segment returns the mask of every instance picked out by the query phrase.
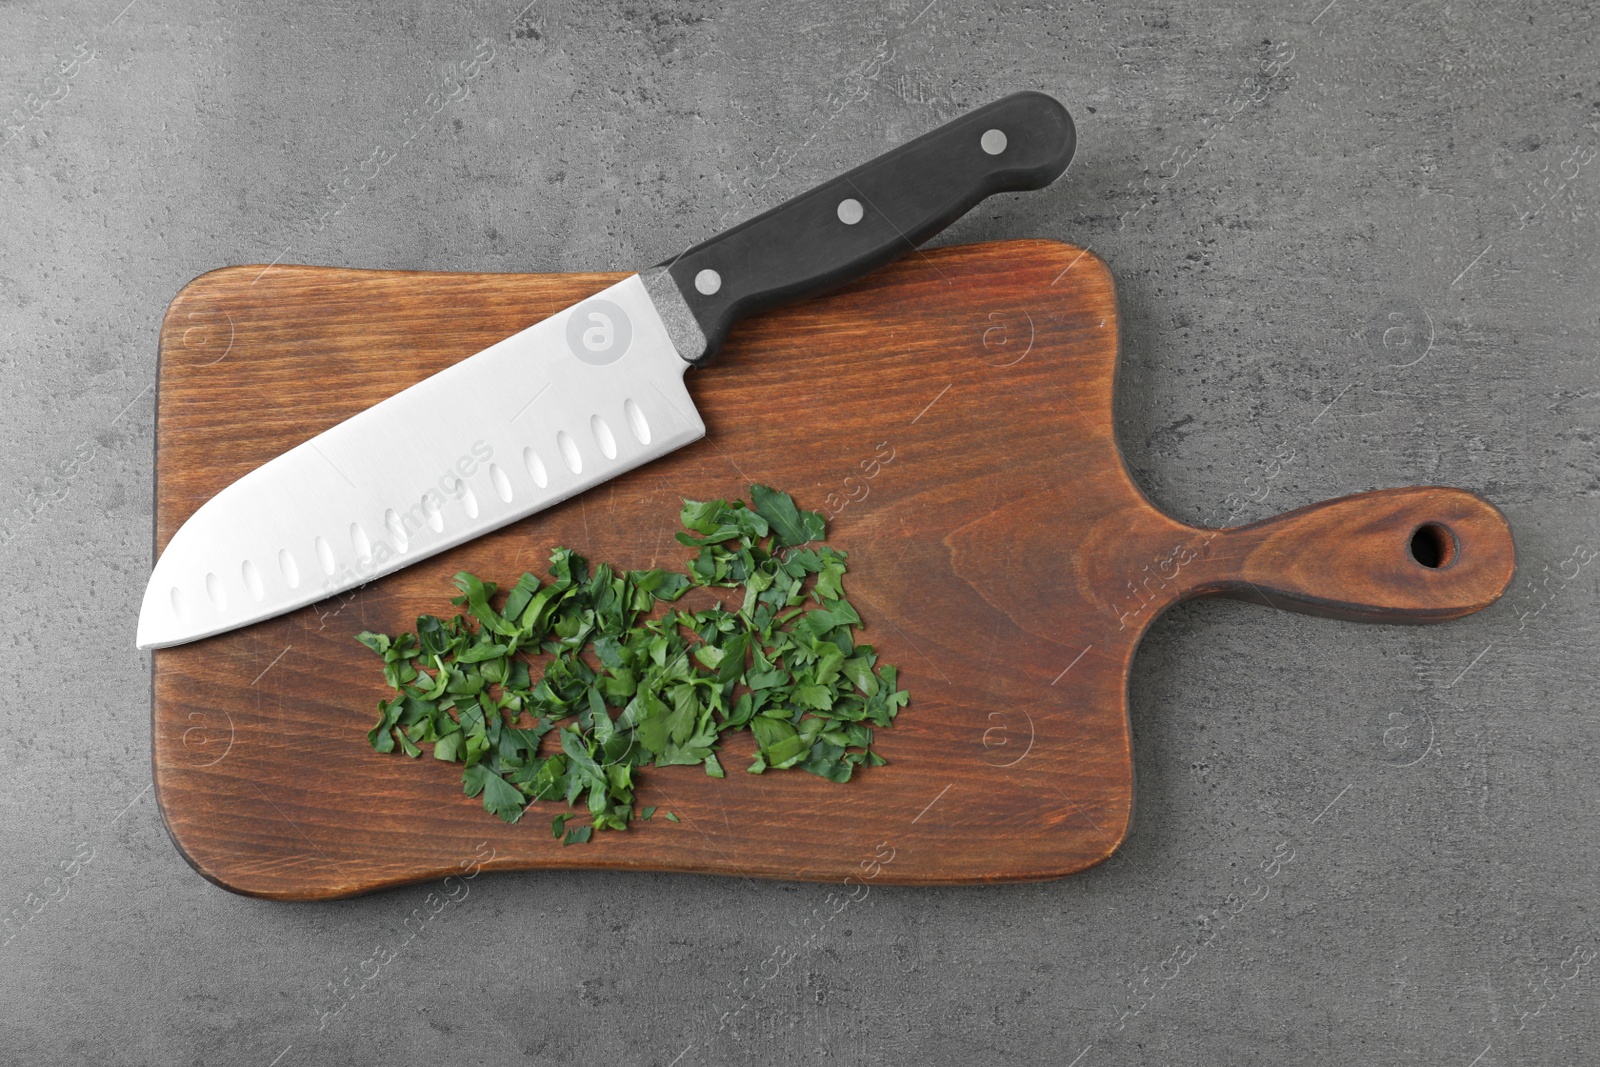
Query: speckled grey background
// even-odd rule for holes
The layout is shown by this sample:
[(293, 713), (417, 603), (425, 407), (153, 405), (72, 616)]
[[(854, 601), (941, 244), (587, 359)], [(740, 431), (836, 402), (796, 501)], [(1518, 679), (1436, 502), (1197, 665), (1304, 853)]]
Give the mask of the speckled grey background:
[[(1600, 98), (1595, 10), (1585, 3), (1307, 4), (805, 3), (275, 4), (13, 0), (0, 11), (0, 361), (7, 399), (0, 425), (0, 687), (6, 719), (0, 746), (0, 1059), (7, 1063), (700, 1063), (1433, 1064), (1592, 1063), (1600, 948), (1595, 607), (1600, 271), (1595, 264)], [(485, 876), (408, 944), (403, 924), (427, 886), (332, 905), (288, 906), (237, 898), (197, 878), (167, 841), (148, 789), (148, 657), (133, 650), (134, 619), (150, 561), (153, 394), (158, 318), (184, 281), (219, 264), (272, 261), (469, 270), (623, 269), (653, 261), (986, 100), (1025, 86), (1058, 95), (1079, 120), (1078, 161), (1051, 192), (998, 199), (951, 228), (941, 242), (1045, 235), (1092, 246), (1118, 275), (1126, 341), (1118, 414), (1122, 446), (1151, 498), (1182, 519), (1224, 521), (1229, 494), (1253, 498), (1235, 523), (1365, 488), (1432, 482), (1480, 490), (1507, 512), (1518, 537), (1522, 574), (1505, 601), (1463, 622), (1417, 629), (1335, 623), (1218, 601), (1174, 610), (1145, 640), (1132, 685), (1139, 805), (1127, 846), (1103, 868), (1049, 885), (988, 889), (876, 891), (820, 929), (807, 920), (829, 887), (693, 877), (572, 874)]]

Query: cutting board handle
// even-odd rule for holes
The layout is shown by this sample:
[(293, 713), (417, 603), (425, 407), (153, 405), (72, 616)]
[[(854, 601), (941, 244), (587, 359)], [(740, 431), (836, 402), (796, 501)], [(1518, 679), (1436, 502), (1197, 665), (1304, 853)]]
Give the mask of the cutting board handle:
[(1453, 488), (1424, 486), (1366, 492), (1315, 504), (1246, 526), (1213, 531), (1189, 596), (1224, 596), (1314, 615), (1392, 623), (1420, 623), (1450, 620), (1481, 610), (1499, 597), (1511, 581), (1516, 566), (1509, 524), (1495, 507), (1473, 493)]

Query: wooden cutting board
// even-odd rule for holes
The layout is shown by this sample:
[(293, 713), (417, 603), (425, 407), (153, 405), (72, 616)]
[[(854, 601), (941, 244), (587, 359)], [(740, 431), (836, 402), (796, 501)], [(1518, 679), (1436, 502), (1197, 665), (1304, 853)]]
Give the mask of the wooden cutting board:
[[(690, 389), (709, 429), (709, 438), (566, 503), (318, 606), (153, 656), (153, 761), (157, 800), (178, 849), (202, 875), (235, 892), (282, 899), (334, 898), (447, 875), (479, 863), (490, 869), (602, 867), (860, 883), (947, 884), (1047, 879), (1101, 862), (1123, 841), (1134, 801), (1126, 681), (1139, 638), (1168, 605), (1200, 595), (1236, 596), (1304, 612), (1392, 622), (1437, 622), (1479, 610), (1499, 596), (1513, 575), (1513, 547), (1502, 515), (1474, 494), (1448, 488), (1384, 489), (1221, 532), (1191, 528), (1157, 512), (1128, 479), (1114, 440), (1111, 406), (1119, 324), (1111, 274), (1090, 252), (1034, 239), (921, 252), (840, 292), (746, 322), (710, 368), (690, 372)], [(536, 803), (519, 824), (506, 827), (461, 792), (459, 766), (374, 753), (364, 739), (386, 690), (377, 658), (353, 639), (360, 630), (408, 631), (420, 613), (447, 613), (453, 573), (465, 569), (508, 586), (560, 545), (624, 568), (680, 567), (688, 552), (673, 540), (681, 498), (742, 497), (753, 480), (779, 487), (830, 516), (829, 541), (851, 554), (847, 588), (883, 661), (898, 665), (912, 701), (877, 746), (890, 762), (840, 786), (800, 771), (748, 775), (749, 735), (730, 741), (726, 780), (708, 779), (698, 767), (644, 768), (637, 802), (679, 814), (564, 847), (549, 832), (558, 804)], [(615, 274), (524, 275), (390, 272), (255, 265), (198, 277), (174, 299), (162, 326), (157, 435), (156, 550), (203, 501), (251, 469), (379, 400), (619, 279)]]

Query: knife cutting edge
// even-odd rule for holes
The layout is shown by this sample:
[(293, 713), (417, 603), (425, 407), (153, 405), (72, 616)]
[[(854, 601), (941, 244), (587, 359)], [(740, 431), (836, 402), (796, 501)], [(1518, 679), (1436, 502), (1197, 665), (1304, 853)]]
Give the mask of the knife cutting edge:
[(170, 647), (228, 631), (321, 601), (535, 513), (704, 436), (706, 431), (683, 381), (687, 369), (712, 359), (738, 318), (849, 282), (907, 254), (991, 194), (1045, 188), (1068, 167), (1075, 148), (1075, 127), (1067, 110), (1046, 94), (1023, 91), (990, 103), (512, 335), (300, 444), (237, 480), (205, 503), (177, 530), (156, 563), (142, 603), (137, 632), (139, 649)]

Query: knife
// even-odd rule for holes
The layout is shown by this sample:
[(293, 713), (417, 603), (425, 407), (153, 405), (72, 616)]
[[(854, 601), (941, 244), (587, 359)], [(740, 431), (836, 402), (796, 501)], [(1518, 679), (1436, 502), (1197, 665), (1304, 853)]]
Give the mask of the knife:
[(139, 649), (169, 647), (235, 629), (326, 599), (546, 508), (704, 436), (705, 428), (684, 385), (685, 372), (712, 359), (738, 318), (841, 285), (905, 255), (993, 193), (1044, 188), (1065, 170), (1075, 150), (1075, 127), (1067, 110), (1046, 94), (1029, 91), (992, 102), (529, 327), (342, 422), (250, 472), (206, 502), (179, 528), (157, 560), (142, 603), (136, 638)]

